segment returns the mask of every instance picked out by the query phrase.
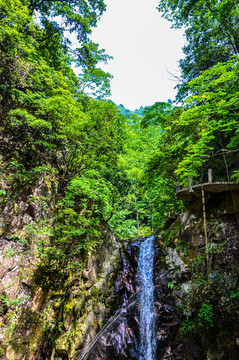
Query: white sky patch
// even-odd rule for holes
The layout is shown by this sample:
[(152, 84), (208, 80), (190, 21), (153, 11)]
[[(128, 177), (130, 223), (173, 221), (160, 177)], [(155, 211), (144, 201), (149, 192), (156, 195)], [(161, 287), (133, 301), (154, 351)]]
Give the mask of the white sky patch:
[(97, 28), (93, 29), (92, 40), (100, 44), (100, 47), (105, 49), (108, 54), (115, 58), (106, 65), (102, 65), (103, 69), (111, 73), (114, 77), (111, 83), (111, 90), (112, 94), (111, 98), (117, 105), (122, 104), (128, 109), (133, 110), (142, 106), (152, 105), (157, 101), (166, 101), (170, 98), (173, 101), (177, 92), (174, 89), (176, 82), (169, 72), (179, 76), (178, 61), (183, 57), (182, 48), (185, 42), (183, 35), (183, 30), (171, 29), (171, 23), (161, 17), (161, 15), (157, 9), (158, 1), (152, 0), (106, 0), (107, 9), (100, 21)]

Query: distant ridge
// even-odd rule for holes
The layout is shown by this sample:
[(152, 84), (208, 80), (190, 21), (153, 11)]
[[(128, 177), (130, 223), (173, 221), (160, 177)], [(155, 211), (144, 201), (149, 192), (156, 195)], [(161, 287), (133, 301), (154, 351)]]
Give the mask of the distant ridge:
[[(118, 109), (120, 113), (124, 115), (128, 118), (131, 118), (132, 115), (136, 115), (141, 116), (143, 117), (143, 113), (144, 109), (149, 107), (154, 105), (152, 105), (143, 107), (141, 105), (139, 109), (132, 110), (128, 110), (130, 109), (125, 108), (123, 104), (117, 105), (111, 100), (107, 100), (109, 101), (115, 105)], [(168, 99), (167, 103), (171, 105), (173, 105), (173, 103), (171, 99)]]
[(139, 116), (143, 116), (143, 113), (144, 107), (141, 106), (139, 109), (136, 109), (133, 111), (125, 108), (123, 104), (121, 104), (118, 106), (116, 105), (120, 113), (124, 115), (128, 118), (131, 118), (132, 114), (133, 116), (134, 114)]

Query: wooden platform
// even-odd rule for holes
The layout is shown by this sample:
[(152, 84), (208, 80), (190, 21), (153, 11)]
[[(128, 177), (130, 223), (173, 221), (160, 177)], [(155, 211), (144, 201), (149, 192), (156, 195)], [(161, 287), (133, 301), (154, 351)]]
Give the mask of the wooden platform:
[(201, 192), (203, 188), (206, 196), (211, 193), (218, 193), (230, 191), (239, 191), (239, 184), (237, 184), (233, 182), (213, 182), (211, 183), (206, 183), (195, 185), (190, 188), (182, 189), (177, 191), (176, 196), (177, 200), (192, 201), (198, 199), (196, 198), (201, 198)]

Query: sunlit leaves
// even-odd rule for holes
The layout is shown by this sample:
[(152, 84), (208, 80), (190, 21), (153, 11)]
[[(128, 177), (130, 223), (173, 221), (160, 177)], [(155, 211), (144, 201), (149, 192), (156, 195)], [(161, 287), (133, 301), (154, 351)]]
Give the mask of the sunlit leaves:
[(210, 1), (196, 0), (191, 1), (171, 0), (162, 0), (158, 7), (165, 17), (174, 23), (176, 27), (185, 27), (186, 43), (183, 49), (185, 54), (185, 58), (180, 60), (180, 65), (182, 72), (182, 83), (178, 85), (179, 91), (177, 97), (180, 102), (190, 91), (186, 83), (200, 75), (200, 72), (210, 68), (219, 62), (229, 60), (231, 56), (239, 52), (238, 22), (237, 21), (239, 13), (239, 5), (237, 1), (229, 0)]
[(188, 102), (193, 105), (189, 109), (184, 111), (181, 116), (177, 121), (178, 127), (183, 126), (184, 132), (187, 127), (191, 130), (189, 147), (187, 147), (185, 156), (179, 165), (176, 172), (185, 179), (189, 176), (196, 176), (203, 164), (208, 160), (210, 152), (216, 149), (215, 144), (219, 141), (224, 142), (226, 148), (230, 149), (234, 147), (238, 147), (239, 142), (238, 133), (239, 128), (238, 115), (238, 97), (239, 93), (237, 87), (239, 71), (238, 58), (234, 57), (229, 61), (225, 63), (219, 63), (212, 68), (206, 71), (199, 77), (191, 82), (189, 86), (195, 94)]

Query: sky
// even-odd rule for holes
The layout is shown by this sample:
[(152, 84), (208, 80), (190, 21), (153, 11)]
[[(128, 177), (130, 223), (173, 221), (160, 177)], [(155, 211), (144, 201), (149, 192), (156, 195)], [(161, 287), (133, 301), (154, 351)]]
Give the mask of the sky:
[(176, 82), (171, 73), (179, 77), (178, 61), (183, 57), (182, 48), (185, 42), (183, 34), (183, 30), (175, 29), (171, 29), (171, 23), (164, 19), (156, 8), (158, 4), (158, 0), (105, 0), (107, 7), (106, 11), (99, 22), (97, 28), (94, 29), (91, 37), (93, 41), (99, 43), (101, 48), (105, 49), (107, 54), (111, 55), (114, 59), (109, 61), (109, 64), (101, 66), (104, 70), (111, 73), (114, 77), (111, 83), (111, 100), (118, 105), (122, 104), (127, 108), (131, 110), (137, 109), (141, 106), (151, 105), (158, 101), (168, 101), (168, 99), (174, 100), (176, 93), (174, 89)]

